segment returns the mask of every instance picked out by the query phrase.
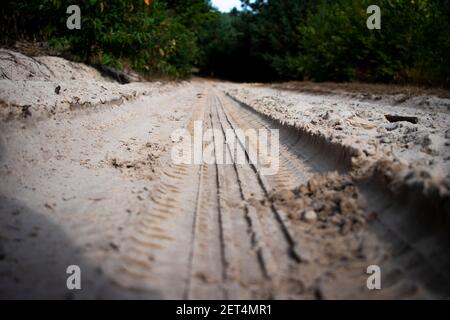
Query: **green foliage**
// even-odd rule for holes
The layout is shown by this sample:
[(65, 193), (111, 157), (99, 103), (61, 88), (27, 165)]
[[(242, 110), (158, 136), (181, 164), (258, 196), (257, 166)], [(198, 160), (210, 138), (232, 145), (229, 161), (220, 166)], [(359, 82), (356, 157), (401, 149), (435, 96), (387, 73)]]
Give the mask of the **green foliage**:
[[(73, 2), (68, 0), (18, 0), (5, 2), (0, 8), (0, 41), (5, 44), (21, 38), (48, 40), (51, 45), (68, 50), (79, 59), (94, 64), (103, 64), (117, 68), (128, 65), (146, 75), (159, 76), (186, 77), (196, 70), (204, 74), (241, 80), (268, 81), (291, 79), (304, 79), (340, 81), (402, 82), (426, 84), (450, 84), (450, 0), (242, 0), (242, 11), (235, 11), (225, 14), (213, 10), (208, 0), (153, 0), (148, 7), (143, 0), (77, 0), (82, 12), (82, 30), (70, 30), (66, 29), (66, 8)], [(367, 30), (367, 6), (377, 4), (381, 9), (381, 30)]]
[(309, 8), (315, 8), (315, 0), (305, 0), (301, 1), (295, 0), (271, 1), (257, 0), (256, 1), (244, 0), (243, 2), (246, 8), (257, 15), (252, 14), (250, 17), (251, 47), (250, 49), (253, 56), (262, 56), (269, 70), (266, 71), (276, 74), (280, 78), (285, 78), (300, 77), (301, 75), (298, 71), (298, 62), (297, 57), (300, 50), (301, 39), (298, 30), (298, 25), (302, 23)]
[[(402, 82), (422, 84), (450, 84), (450, 59), (447, 58), (450, 51), (450, 0), (322, 0), (318, 1), (278, 0), (243, 0), (244, 11), (219, 15), (216, 22), (209, 27), (208, 54), (203, 69), (205, 73), (228, 77), (239, 80), (264, 81), (307, 78), (319, 81), (350, 81), (354, 80), (374, 82)], [(381, 9), (381, 30), (369, 30), (366, 25), (366, 21), (369, 16), (366, 12), (368, 5), (377, 4)]]
[[(445, 17), (435, 1), (421, 0), (379, 0), (375, 2), (368, 0), (341, 0), (336, 2), (322, 2), (315, 10), (310, 12), (304, 23), (300, 25), (299, 30), (302, 40), (299, 58), (302, 73), (306, 76), (316, 80), (344, 80), (415, 82), (420, 83), (447, 82), (450, 71), (443, 60), (450, 48), (449, 43), (450, 36), (449, 17)], [(371, 4), (377, 4), (381, 9), (381, 30), (368, 30), (366, 26), (366, 8)]]
[[(83, 2), (80, 6), (82, 13), (82, 29), (78, 31), (67, 30), (62, 20), (58, 25), (63, 27), (53, 31), (52, 36), (61, 37), (68, 40), (72, 52), (76, 54), (82, 59), (94, 63), (102, 63), (117, 67), (121, 66), (121, 62), (125, 62), (141, 73), (152, 75), (165, 75), (181, 77), (189, 75), (191, 70), (191, 65), (196, 53), (194, 40), (189, 31), (173, 17), (169, 15), (164, 3), (160, 1), (153, 1), (150, 6), (146, 6), (142, 0), (91, 0)], [(66, 8), (70, 1), (60, 1), (62, 8)], [(64, 20), (68, 15), (62, 15)]]
[[(191, 1), (184, 11), (178, 5), (182, 2), (153, 0), (148, 7), (143, 0), (83, 0), (77, 2), (81, 10), (81, 30), (67, 30), (66, 25), (66, 20), (68, 16), (65, 9), (74, 2), (67, 0), (20, 0), (13, 3), (7, 3), (7, 7), (3, 9), (5, 16), (9, 13), (14, 13), (16, 17), (15, 22), (26, 18), (35, 25), (49, 42), (53, 45), (69, 49), (71, 53), (81, 60), (94, 64), (104, 64), (120, 68), (124, 64), (130, 65), (136, 70), (149, 75), (183, 77), (190, 75), (194, 64), (199, 54), (196, 36), (191, 28), (194, 20), (198, 24), (202, 19), (202, 15), (195, 10), (202, 8), (202, 13), (209, 12), (209, 2), (204, 0)], [(30, 26), (19, 26), (26, 34), (35, 37), (38, 33)], [(5, 33), (9, 34), (13, 33), (12, 28), (6, 28)], [(13, 34), (17, 39), (21, 34)]]

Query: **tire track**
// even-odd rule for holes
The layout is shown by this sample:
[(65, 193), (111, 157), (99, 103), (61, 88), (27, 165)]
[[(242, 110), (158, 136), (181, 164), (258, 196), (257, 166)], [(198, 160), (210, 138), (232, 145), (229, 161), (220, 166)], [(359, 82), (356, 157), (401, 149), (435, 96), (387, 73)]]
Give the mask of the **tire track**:
[[(295, 241), (296, 237), (284, 213), (273, 203), (271, 206), (272, 211), (278, 222), (286, 240), (288, 244), (288, 251), (291, 258), (298, 262), (302, 262), (302, 254), (299, 250), (299, 246), (296, 240)], [(246, 153), (247, 159), (249, 159), (249, 151), (246, 145), (246, 141), (242, 141), (242, 139), (236, 132), (236, 126), (232, 123), (223, 106), (220, 100), (218, 100), (218, 104), (220, 108), (224, 115), (225, 120), (233, 131), (245, 153)], [(253, 163), (249, 163), (249, 165), (252, 170), (257, 178), (258, 183), (265, 197), (268, 198), (269, 196), (269, 185), (266, 181), (265, 177), (261, 175), (261, 174)], [(250, 141), (250, 145), (256, 149), (257, 147), (257, 141)], [(283, 188), (283, 185), (279, 186)], [(272, 187), (276, 188), (277, 186)]]
[[(192, 299), (207, 298), (223, 299), (226, 295), (222, 285), (225, 275), (225, 263), (222, 233), (219, 193), (217, 170), (214, 166), (204, 163), (200, 165), (199, 182), (194, 218), (192, 240), (193, 238), (187, 289), (185, 297)], [(205, 119), (210, 121), (210, 97), (208, 97), (207, 106), (207, 114), (201, 119), (205, 124)], [(212, 126), (212, 122), (206, 122), (208, 128)], [(215, 185), (215, 190), (207, 187), (212, 185)]]
[[(221, 208), (226, 225), (225, 232), (228, 236), (224, 238), (225, 248), (232, 248), (231, 253), (232, 264), (228, 264), (227, 278), (229, 283), (231, 297), (243, 297), (250, 298), (255, 295), (262, 297), (269, 294), (267, 291), (269, 286), (264, 285), (269, 277), (269, 266), (273, 266), (273, 262), (269, 252), (267, 252), (267, 246), (263, 239), (260, 224), (255, 218), (255, 214), (250, 207), (247, 199), (244, 193), (242, 180), (239, 171), (235, 162), (231, 165), (218, 165), (216, 160), (216, 167), (218, 171), (218, 184), (220, 190), (226, 190), (226, 195), (221, 196)], [(218, 99), (213, 95), (213, 103), (211, 113), (211, 122), (214, 123), (213, 128), (220, 130), (221, 140), (224, 144), (225, 152), (225, 159), (232, 156), (231, 146), (225, 142), (226, 136), (223, 122), (220, 118), (217, 109)], [(255, 284), (258, 288), (251, 293), (241, 287), (255, 287)], [(228, 205), (234, 199), (240, 199), (242, 203)], [(234, 230), (239, 231), (234, 238), (231, 230), (234, 225)], [(215, 148), (217, 158), (217, 150), (223, 150), (223, 148)], [(237, 245), (233, 239), (240, 239)], [(250, 254), (252, 258), (243, 259)], [(256, 251), (255, 255), (252, 254)]]
[[(396, 298), (422, 298), (435, 296), (435, 294), (447, 296), (449, 288), (447, 274), (444, 270), (449, 261), (444, 252), (446, 246), (441, 243), (445, 237), (440, 234), (434, 236), (435, 240), (442, 238), (440, 244), (429, 237), (422, 238), (424, 230), (420, 232), (414, 225), (393, 226), (395, 219), (388, 216), (398, 212), (414, 212), (418, 209), (413, 207), (405, 208), (399, 204), (399, 199), (384, 195), (385, 190), (374, 194), (373, 189), (358, 185), (359, 190), (366, 198), (371, 199), (381, 198), (381, 202), (371, 205), (379, 208), (381, 219), (377, 218), (370, 223), (367, 233), (375, 236), (374, 240), (383, 248), (390, 259), (380, 257), (376, 260), (386, 271), (386, 289), (380, 294), (374, 294), (373, 297)], [(280, 149), (281, 165), (280, 175), (274, 178), (268, 177), (269, 185), (283, 188), (283, 167), (291, 174), (291, 182), (284, 185), (292, 185), (305, 183), (312, 174), (329, 170), (336, 170), (346, 173), (349, 169), (351, 150), (339, 150), (338, 146), (329, 146), (329, 157), (324, 156), (326, 148), (326, 142), (319, 137), (304, 137), (304, 133), (263, 115), (236, 100), (225, 104), (231, 118), (242, 127), (253, 128), (263, 127), (267, 129), (271, 128), (278, 128), (282, 131), (280, 135), (280, 141), (282, 145)], [(424, 244), (429, 244), (438, 249), (433, 252), (434, 259), (423, 253)], [(303, 174), (299, 175), (292, 174), (294, 170)], [(390, 197), (390, 199), (383, 199), (383, 197)], [(419, 241), (415, 240), (417, 236)]]
[[(428, 273), (426, 257), (417, 254), (413, 245), (379, 222), (377, 227), (387, 235), (377, 238), (371, 230), (364, 231), (362, 235), (384, 250), (370, 258), (382, 264), (386, 271), (385, 291), (379, 295), (367, 293), (363, 265), (368, 259), (359, 261), (339, 261), (327, 256), (323, 266), (311, 257), (320, 246), (313, 243), (315, 237), (304, 234), (305, 228), (294, 225), (286, 210), (270, 199), (273, 191), (290, 190), (306, 182), (317, 173), (333, 170), (348, 173), (348, 156), (341, 149), (336, 156), (323, 157), (329, 152), (334, 154), (336, 146), (330, 151), (320, 137), (310, 138), (244, 107), (212, 88), (195, 108), (186, 129), (194, 135), (194, 120), (203, 120), (204, 133), (211, 128), (211, 134), (202, 138), (203, 156), (207, 149), (214, 161), (198, 164), (166, 165), (159, 182), (150, 194), (151, 206), (128, 218), (129, 227), (123, 232), (120, 259), (112, 259), (110, 273), (118, 274), (116, 281), (119, 286), (142, 292), (144, 296), (155, 292), (164, 298), (211, 299), (323, 298), (341, 296), (357, 297), (416, 298), (431, 296), (424, 287), (402, 277), (406, 274), (415, 275)], [(259, 165), (271, 164), (272, 159), (259, 152), (260, 145), (256, 137), (243, 137), (239, 129), (280, 129), (280, 160), (278, 173), (271, 175), (262, 175)], [(239, 151), (245, 156), (246, 163), (219, 164), (220, 159), (232, 159)], [(329, 279), (328, 272), (335, 267), (343, 272), (343, 279)], [(430, 283), (439, 283), (438, 272), (432, 272)], [(261, 157), (258, 165), (249, 161), (255, 153)], [(386, 253), (394, 257), (386, 263)], [(356, 233), (354, 242), (362, 241)], [(232, 146), (227, 139), (235, 139)], [(341, 285), (345, 290), (338, 292)], [(393, 249), (388, 246), (394, 242)]]

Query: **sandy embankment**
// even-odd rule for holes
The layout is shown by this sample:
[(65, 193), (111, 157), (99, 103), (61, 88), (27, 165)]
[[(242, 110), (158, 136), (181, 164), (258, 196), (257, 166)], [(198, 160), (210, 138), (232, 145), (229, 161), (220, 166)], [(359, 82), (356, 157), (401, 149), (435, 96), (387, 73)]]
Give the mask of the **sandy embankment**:
[[(428, 96), (395, 103), (391, 96), (370, 99), (338, 93), (300, 94), (261, 85), (235, 84), (200, 79), (182, 83), (134, 83), (121, 85), (105, 78), (92, 68), (53, 57), (30, 58), (10, 51), (0, 50), (0, 109), (0, 297), (7, 298), (288, 298), (294, 299), (383, 297), (390, 298), (447, 297), (450, 289), (448, 246), (449, 182), (449, 101)], [(213, 137), (223, 139), (225, 130), (247, 129), (276, 128), (280, 130), (280, 169), (274, 176), (264, 176), (248, 163), (236, 166), (173, 164), (170, 157), (173, 130), (184, 128), (192, 131), (196, 120), (204, 121), (205, 127), (220, 129)], [(367, 290), (365, 270), (371, 263), (383, 267), (383, 290), (378, 294)], [(69, 291), (66, 286), (66, 267), (73, 264), (82, 267), (82, 291)], [(386, 114), (418, 117), (417, 123), (387, 121)]]
[[(15, 52), (0, 49), (0, 294), (1, 298), (82, 298), (140, 297), (140, 293), (113, 286), (124, 272), (116, 270), (128, 263), (118, 253), (127, 252), (123, 239), (140, 223), (135, 220), (148, 211), (149, 191), (160, 173), (159, 164), (164, 161), (171, 142), (170, 133), (184, 124), (191, 111), (190, 105), (197, 100), (195, 88), (188, 87), (183, 83), (166, 83), (156, 82), (121, 84), (103, 77), (93, 68), (56, 57), (28, 57)], [(82, 268), (82, 291), (69, 291), (66, 286), (66, 267), (74, 263)], [(147, 292), (145, 298), (158, 296)]]
[(118, 105), (143, 95), (150, 95), (154, 93), (160, 93), (166, 89), (161, 82), (146, 83), (142, 82), (131, 83), (122, 85), (111, 79), (103, 77), (98, 70), (84, 64), (72, 62), (62, 58), (50, 56), (30, 57), (10, 50), (0, 49), (0, 116), (2, 120), (14, 118), (25, 118), (32, 114), (34, 119), (48, 117), (56, 113), (61, 113), (88, 108), (98, 107), (104, 105)]
[[(438, 194), (440, 198), (449, 198), (450, 191), (450, 100), (431, 96), (415, 97), (401, 103), (393, 103), (394, 98), (390, 96), (379, 96), (374, 100), (363, 100), (341, 94), (331, 93), (319, 95), (308, 93), (297, 93), (275, 89), (259, 85), (240, 85), (226, 84), (221, 87), (233, 98), (274, 119), (295, 127), (308, 134), (322, 137), (331, 143), (345, 148), (353, 153), (353, 172), (365, 175), (372, 175), (375, 171), (388, 180), (393, 191), (403, 186), (420, 186), (423, 192), (429, 194)], [(411, 123), (406, 121), (390, 122), (386, 119), (386, 115), (416, 116), (419, 123)]]

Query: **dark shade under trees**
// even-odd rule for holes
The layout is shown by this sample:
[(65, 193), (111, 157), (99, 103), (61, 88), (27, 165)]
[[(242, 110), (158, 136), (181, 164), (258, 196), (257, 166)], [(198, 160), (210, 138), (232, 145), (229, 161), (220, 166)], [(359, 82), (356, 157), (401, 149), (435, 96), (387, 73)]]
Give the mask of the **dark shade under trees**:
[[(46, 41), (53, 46), (69, 51), (76, 59), (90, 63), (103, 64), (120, 69), (125, 65), (149, 76), (187, 77), (193, 73), (242, 81), (314, 80), (319, 81), (353, 81), (439, 85), (450, 85), (450, 0), (242, 0), (242, 8), (228, 13), (216, 12), (208, 0), (152, 0), (148, 5), (142, 0), (76, 0), (82, 11), (82, 29), (75, 31), (66, 29), (66, 7), (76, 2), (64, 0), (18, 0), (3, 2), (1, 6), (0, 42), (10, 44), (19, 39)], [(381, 30), (370, 30), (366, 28), (367, 7), (374, 4), (381, 8)]]

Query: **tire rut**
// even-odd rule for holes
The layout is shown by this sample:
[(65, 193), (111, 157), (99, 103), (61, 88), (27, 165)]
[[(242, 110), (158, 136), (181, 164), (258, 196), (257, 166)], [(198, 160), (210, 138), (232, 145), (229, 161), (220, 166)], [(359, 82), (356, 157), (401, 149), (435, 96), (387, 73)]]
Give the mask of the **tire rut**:
[[(417, 216), (422, 216), (414, 206), (403, 207), (401, 197), (395, 198), (384, 190), (376, 190), (366, 185), (358, 184), (357, 189), (367, 199), (371, 199), (370, 206), (378, 209), (379, 215), (369, 222), (369, 228), (365, 233), (380, 247), (384, 250), (383, 256), (374, 257), (373, 261), (382, 266), (386, 271), (386, 277), (385, 290), (379, 293), (369, 294), (367, 290), (363, 295), (378, 298), (405, 298), (448, 297), (450, 287), (446, 271), (449, 261), (443, 233), (431, 235), (430, 231), (413, 224), (409, 218), (413, 212)], [(350, 149), (344, 149), (332, 144), (328, 144), (324, 138), (301, 130), (261, 114), (232, 97), (228, 97), (225, 104), (234, 121), (240, 125), (249, 128), (253, 127), (276, 128), (280, 129), (280, 154), (281, 162), (279, 175), (267, 179), (270, 185), (282, 189), (283, 185), (280, 181), (285, 172), (290, 173), (290, 182), (284, 185), (289, 187), (303, 184), (316, 173), (335, 170), (342, 174), (349, 173), (351, 166), (351, 158), (354, 151)], [(428, 254), (424, 254), (425, 242), (437, 249), (433, 251), (433, 258)], [(358, 290), (354, 290), (348, 297), (358, 297)], [(400, 220), (391, 215), (402, 215), (403, 222), (399, 224)], [(302, 174), (294, 174), (297, 169)], [(377, 204), (373, 199), (380, 199)], [(332, 289), (332, 295), (337, 295)], [(419, 199), (418, 206), (422, 206)], [(369, 181), (368, 184), (377, 184)], [(324, 296), (323, 291), (319, 296)]]
[[(151, 206), (140, 215), (130, 218), (130, 226), (123, 236), (123, 251), (120, 258), (110, 263), (111, 272), (121, 275), (116, 279), (119, 286), (148, 293), (152, 292), (164, 298), (209, 299), (328, 298), (344, 297), (357, 298), (363, 297), (412, 298), (431, 296), (428, 289), (401, 277), (405, 274), (423, 274), (430, 271), (425, 260), (412, 250), (410, 241), (404, 240), (380, 222), (377, 227), (382, 231), (375, 233), (372, 226), (342, 240), (344, 248), (359, 244), (370, 243), (374, 249), (370, 257), (336, 260), (332, 253), (321, 253), (328, 250), (319, 233), (310, 232), (312, 227), (301, 225), (292, 220), (292, 213), (272, 199), (274, 192), (287, 192), (306, 183), (313, 177), (324, 172), (336, 171), (343, 175), (350, 173), (352, 150), (343, 150), (334, 145), (329, 145), (321, 136), (311, 136), (264, 116), (210, 87), (196, 107), (186, 129), (194, 135), (194, 121), (201, 120), (205, 131), (211, 129), (211, 135), (202, 141), (203, 151), (209, 146), (213, 163), (166, 165), (159, 183), (150, 194)], [(261, 156), (259, 164), (269, 164), (274, 160), (260, 153), (257, 138), (241, 136), (240, 129), (279, 129), (279, 171), (272, 175), (263, 175), (257, 165), (249, 160), (256, 154)], [(386, 267), (386, 290), (381, 294), (371, 293), (365, 287), (365, 267), (374, 262)], [(219, 159), (231, 159), (240, 151), (245, 157), (245, 163), (218, 164)], [(432, 272), (430, 283), (435, 284), (442, 279)], [(393, 252), (405, 247), (402, 254)], [(416, 267), (411, 261), (422, 261)], [(234, 146), (230, 146), (229, 139), (235, 140)], [(361, 194), (367, 194), (360, 185)]]

